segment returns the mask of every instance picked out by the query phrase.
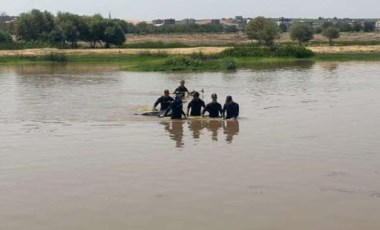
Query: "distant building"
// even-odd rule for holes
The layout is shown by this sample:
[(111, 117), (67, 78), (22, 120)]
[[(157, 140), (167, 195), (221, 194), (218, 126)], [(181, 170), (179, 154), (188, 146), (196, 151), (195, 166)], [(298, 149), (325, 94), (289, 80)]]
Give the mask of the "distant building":
[(164, 19), (163, 22), (164, 25), (175, 25), (176, 23), (175, 19)]
[(176, 23), (175, 19), (155, 19), (157, 20), (153, 20), (152, 23), (152, 24), (156, 26), (169, 25), (175, 25)]
[(293, 23), (294, 22), (290, 19), (282, 17), (283, 18), (281, 18), (277, 20), (277, 24), (283, 33), (284, 32), (288, 32), (288, 31), (292, 25)]
[(0, 28), (1, 30), (10, 31), (11, 29), (11, 24), (16, 21), (18, 17), (10, 16), (3, 14), (1, 15), (0, 16)]
[(236, 22), (239, 23), (243, 23), (244, 21), (244, 20), (243, 16), (236, 16), (235, 19)]
[(164, 21), (161, 19), (155, 19), (157, 20), (153, 20), (152, 23), (152, 24), (156, 26), (160, 26), (164, 24)]
[(280, 18), (277, 20), (277, 24), (279, 25), (284, 24), (287, 26), (290, 26), (292, 24), (292, 20), (288, 18), (282, 18), (284, 17)]
[(216, 25), (220, 25), (221, 23), (219, 19), (212, 19), (211, 22), (211, 24)]
[(188, 19), (186, 19), (182, 20), (182, 23), (186, 25), (191, 25), (196, 24), (196, 20), (192, 18)]
[(375, 26), (376, 30), (379, 31), (380, 31), (380, 20), (378, 21), (376, 21)]

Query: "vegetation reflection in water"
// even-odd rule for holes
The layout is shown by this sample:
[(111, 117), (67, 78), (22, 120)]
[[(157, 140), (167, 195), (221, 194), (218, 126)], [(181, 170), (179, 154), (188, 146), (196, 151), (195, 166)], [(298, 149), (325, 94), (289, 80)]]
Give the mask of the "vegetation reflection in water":
[(183, 148), (185, 144), (183, 139), (185, 131), (186, 125), (194, 140), (199, 140), (204, 130), (205, 130), (211, 134), (211, 141), (219, 141), (219, 133), (222, 129), (224, 137), (224, 140), (229, 144), (233, 143), (234, 137), (239, 135), (240, 129), (238, 120), (175, 120), (171, 121), (163, 121), (159, 123), (164, 126), (164, 130), (169, 134), (170, 139), (174, 141), (177, 148)]

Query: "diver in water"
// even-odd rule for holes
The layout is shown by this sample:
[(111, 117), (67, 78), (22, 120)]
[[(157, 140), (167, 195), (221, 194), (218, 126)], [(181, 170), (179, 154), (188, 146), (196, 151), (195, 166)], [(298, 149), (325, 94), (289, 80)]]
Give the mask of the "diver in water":
[(189, 93), (189, 91), (186, 87), (185, 85), (185, 81), (183, 80), (180, 81), (180, 86), (177, 87), (174, 92), (177, 96), (179, 94), (183, 97), (187, 94), (185, 93)]
[(166, 112), (162, 115), (159, 117), (163, 117), (168, 115), (169, 111), (171, 111), (171, 119), (182, 119), (182, 117), (183, 115), (186, 119), (186, 115), (183, 110), (183, 104), (181, 95), (177, 95), (174, 100), (167, 109)]
[[(201, 112), (202, 108), (206, 108), (205, 103), (202, 99), (198, 98), (200, 97), (200, 94), (197, 92), (195, 92), (193, 96), (193, 98), (190, 102), (187, 107), (187, 115), (188, 117), (190, 113), (190, 116), (201, 116)], [(191, 110), (191, 114), (190, 112)]]
[(213, 93), (211, 96), (212, 100), (212, 102), (206, 105), (206, 106), (202, 113), (202, 117), (207, 112), (209, 113), (209, 117), (212, 118), (218, 118), (222, 117), (223, 113), (222, 106), (221, 104), (217, 102), (217, 94)]
[(164, 114), (166, 111), (170, 106), (170, 105), (174, 100), (170, 95), (170, 94), (169, 90), (165, 90), (164, 93), (164, 95), (157, 99), (158, 100), (154, 103), (153, 110), (156, 110), (156, 106), (157, 107), (159, 103), (160, 105), (160, 115)]
[(239, 104), (233, 101), (232, 96), (227, 96), (226, 101), (223, 108), (223, 117), (226, 119), (233, 119), (231, 118), (237, 119), (239, 115)]

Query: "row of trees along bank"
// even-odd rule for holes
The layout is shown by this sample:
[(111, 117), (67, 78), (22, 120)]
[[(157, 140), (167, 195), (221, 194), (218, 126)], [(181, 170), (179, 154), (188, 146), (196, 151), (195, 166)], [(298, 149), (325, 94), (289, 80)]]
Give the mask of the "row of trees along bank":
[[(145, 23), (134, 25), (118, 19), (107, 19), (98, 14), (93, 16), (81, 16), (69, 13), (59, 13), (55, 16), (51, 13), (47, 11), (32, 10), (31, 12), (21, 14), (14, 23), (13, 28), (13, 33), (18, 41), (22, 43), (45, 42), (49, 44), (55, 44), (77, 48), (79, 41), (87, 42), (91, 48), (102, 47), (110, 47), (114, 45), (118, 46), (123, 45), (126, 41), (126, 34), (129, 33), (139, 34), (143, 32), (172, 33), (178, 32), (185, 33), (190, 31), (195, 32), (237, 32), (231, 28), (226, 27), (222, 25), (172, 25), (157, 27), (153, 25)], [(281, 31), (279, 26), (273, 20), (262, 17), (257, 17), (249, 22), (245, 29), (245, 32), (250, 40), (257, 40), (260, 45), (272, 46), (279, 35)], [(296, 23), (290, 29), (290, 35), (292, 39), (300, 44), (308, 44), (313, 38), (315, 31), (309, 24), (303, 23)], [(331, 45), (333, 40), (339, 37), (340, 33), (338, 29), (332, 25), (326, 24), (322, 30), (322, 34), (329, 39)], [(8, 32), (0, 31), (0, 43), (8, 43), (12, 41), (12, 37)]]
[(60, 12), (56, 16), (47, 11), (42, 11), (35, 9), (27, 13), (20, 14), (16, 21), (13, 22), (12, 29), (7, 32), (1, 31), (5, 34), (14, 34), (17, 40), (23, 42), (44, 42), (52, 44), (70, 44), (72, 48), (78, 47), (78, 41), (86, 42), (93, 48), (98, 46), (103, 47), (109, 47), (112, 45), (121, 45), (125, 43), (126, 39), (125, 34), (183, 33), (234, 33), (238, 32), (237, 26), (213, 25), (212, 23), (201, 25), (196, 24), (192, 25), (166, 25), (158, 27), (144, 22), (134, 25), (123, 20), (115, 19), (107, 19), (98, 14), (91, 16), (81, 16), (69, 13)]
[[(273, 46), (275, 40), (279, 38), (280, 33), (280, 29), (278, 25), (272, 20), (261, 17), (257, 17), (249, 22), (245, 29), (245, 32), (250, 40), (257, 40), (259, 44), (267, 46)], [(307, 45), (314, 37), (315, 32), (310, 24), (303, 23), (295, 23), (290, 29), (290, 37), (293, 41), (297, 41), (301, 45)], [(326, 37), (329, 41), (330, 45), (334, 44), (333, 43), (333, 39), (339, 38), (340, 32), (336, 27), (332, 26), (328, 26), (322, 30), (322, 35)]]
[(101, 15), (87, 16), (80, 16), (69, 13), (58, 13), (56, 17), (51, 13), (46, 11), (42, 12), (38, 10), (32, 10), (31, 12), (21, 14), (15, 23), (14, 30), (17, 40), (25, 42), (48, 42), (58, 44), (62, 44), (69, 43), (73, 48), (78, 46), (78, 41), (88, 42), (91, 47), (94, 48), (98, 45), (108, 47), (112, 45), (122, 45), (126, 40), (126, 30), (124, 27), (124, 22), (120, 20), (112, 20), (103, 18)]

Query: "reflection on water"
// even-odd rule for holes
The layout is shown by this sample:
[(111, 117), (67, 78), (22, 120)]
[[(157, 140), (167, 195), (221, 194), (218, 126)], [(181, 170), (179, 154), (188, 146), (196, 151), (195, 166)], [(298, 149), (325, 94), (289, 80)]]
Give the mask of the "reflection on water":
[(5, 66), (7, 65), (0, 66), (0, 73), (13, 72), (21, 75), (42, 74), (84, 74), (104, 72), (108, 72), (117, 70), (121, 70), (124, 66), (121, 64), (104, 64), (100, 63), (94, 64), (71, 64), (51, 63), (46, 64), (33, 64), (19, 65), (15, 65)]
[(293, 70), (308, 70), (312, 68), (315, 64), (315, 62), (314, 61), (306, 60), (299, 60), (295, 61), (291, 60), (293, 61), (288, 61), (268, 62), (258, 62), (253, 64), (250, 64), (250, 68), (249, 69), (253, 71), (264, 71), (269, 70), (267, 71), (284, 70), (290, 69)]
[(170, 121), (164, 122), (159, 123), (165, 126), (164, 127), (165, 131), (169, 133), (169, 135), (170, 139), (176, 142), (176, 147), (181, 148), (184, 144), (183, 140), (184, 130), (183, 126), (184, 121), (180, 120), (179, 121), (175, 121), (169, 122)]
[(322, 62), (318, 65), (322, 68), (330, 72), (336, 71), (339, 67), (339, 63), (337, 62)]
[(232, 143), (233, 139), (234, 136), (239, 134), (239, 122), (236, 120), (232, 120), (228, 121), (225, 121), (227, 122), (223, 123), (224, 134), (226, 135), (226, 140), (228, 143)]
[[(185, 126), (187, 126), (191, 136), (194, 141), (199, 140), (203, 135), (203, 139), (209, 135), (212, 141), (219, 141), (219, 132), (222, 128), (226, 143), (231, 144), (233, 141), (234, 136), (238, 135), (240, 130), (238, 120), (219, 120), (195, 119), (193, 120), (178, 120), (164, 121), (159, 123), (164, 125), (164, 130), (169, 133), (170, 139), (174, 141), (176, 147), (181, 148), (185, 146), (184, 138), (185, 132)], [(206, 129), (209, 133), (203, 133)]]

